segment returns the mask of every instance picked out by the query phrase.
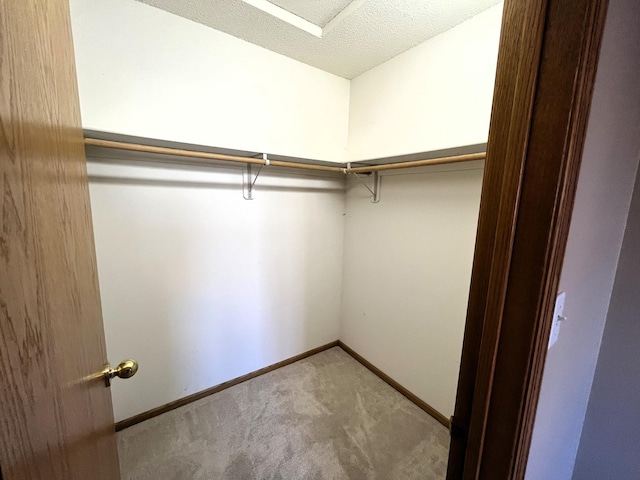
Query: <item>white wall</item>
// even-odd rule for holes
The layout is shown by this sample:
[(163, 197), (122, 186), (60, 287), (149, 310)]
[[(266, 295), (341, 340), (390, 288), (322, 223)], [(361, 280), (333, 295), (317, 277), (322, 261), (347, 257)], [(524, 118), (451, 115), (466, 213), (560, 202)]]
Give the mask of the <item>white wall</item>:
[(429, 151), (487, 142), (497, 59), (502, 10), (501, 3), (444, 33), (419, 45), (352, 80), (351, 84), (348, 157), (352, 161)]
[(605, 478), (626, 479), (640, 478), (640, 429), (640, 410), (637, 405), (640, 394), (640, 323), (638, 319), (640, 308), (640, 212), (640, 174), (636, 178), (631, 209), (629, 215), (605, 328), (579, 446), (573, 478), (577, 480), (597, 480)]
[(339, 331), (344, 199), (344, 179), (261, 173), (253, 202), (242, 199), (240, 169), (177, 167), (164, 164), (106, 164), (89, 161), (91, 199), (108, 356), (113, 364), (131, 356), (140, 362), (140, 370), (133, 380), (113, 382), (112, 390), (116, 422), (338, 339)]
[(83, 125), (87, 129), (225, 148), (256, 151), (333, 161), (351, 161), (413, 153), (486, 142), (495, 73), (502, 5), (495, 6), (466, 22), (398, 56), (351, 81), (338, 77), (199, 24), (132, 0), (71, 0), (71, 8)]
[(71, 8), (83, 128), (88, 129), (226, 148), (335, 161), (345, 160), (348, 129), (349, 81), (199, 24), (132, 0), (71, 0)]
[(629, 209), (640, 147), (640, 89), (637, 84), (640, 73), (640, 32), (637, 27), (640, 16), (640, 5), (632, 0), (611, 0), (609, 7), (575, 202), (559, 289), (566, 292), (565, 317), (558, 341), (548, 352), (534, 429), (526, 479), (564, 480), (571, 479), (592, 383)]
[[(343, 307), (340, 311), (345, 196), (343, 180), (262, 173), (258, 186), (267, 182), (286, 187), (260, 191), (254, 203), (242, 200), (239, 170), (139, 165), (130, 162), (106, 165), (90, 163), (91, 193), (108, 352), (112, 363), (131, 356), (142, 364), (135, 381), (113, 383), (115, 418), (118, 421), (340, 338), (446, 416), (453, 410), (480, 193), (482, 166), (431, 167), (416, 173), (384, 176), (383, 203), (370, 205), (362, 187), (350, 185), (344, 275)], [(132, 0), (71, 0), (83, 128), (187, 143), (337, 161), (347, 160), (347, 137), (351, 136), (350, 159), (381, 157), (486, 142), (501, 18), (500, 5), (355, 79), (353, 83), (214, 30)]]
[(454, 407), (479, 207), (483, 169), (481, 161), (464, 164), (428, 167), (417, 173), (386, 175), (382, 178), (381, 201), (377, 204), (370, 203), (367, 190), (355, 180), (348, 181), (344, 253), (342, 307), (340, 338), (361, 355), (445, 416), (451, 416)]
[[(340, 339), (444, 415), (452, 415), (454, 406), (482, 181), (482, 167), (477, 164), (450, 167), (432, 167), (421, 172), (383, 177), (382, 203), (370, 205), (365, 189), (352, 180), (348, 188)], [(502, 10), (501, 4), (438, 36), (425, 42), (352, 80), (351, 84), (348, 157), (351, 161), (429, 151), (487, 142), (497, 58)]]

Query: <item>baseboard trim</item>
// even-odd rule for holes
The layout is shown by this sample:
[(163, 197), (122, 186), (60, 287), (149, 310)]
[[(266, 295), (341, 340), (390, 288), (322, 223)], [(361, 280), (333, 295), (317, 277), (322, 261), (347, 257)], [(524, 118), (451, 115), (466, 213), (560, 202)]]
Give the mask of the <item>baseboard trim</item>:
[(430, 415), (444, 426), (450, 429), (450, 420), (427, 403), (418, 397), (409, 390), (383, 372), (340, 340), (338, 340), (337, 345), (356, 360), (404, 396), (413, 403)]
[(337, 340), (332, 342), (260, 369), (212, 387), (190, 395), (123, 420), (115, 423), (115, 428), (116, 432), (175, 409), (206, 397), (259, 376), (280, 368), (339, 345)]
[(449, 419), (379, 369), (340, 340), (332, 342), (263, 368), (185, 397), (147, 411), (115, 423), (116, 432), (198, 400), (249, 380), (293, 363), (331, 348), (338, 346), (356, 360), (409, 400), (434, 418), (446, 427), (450, 428)]

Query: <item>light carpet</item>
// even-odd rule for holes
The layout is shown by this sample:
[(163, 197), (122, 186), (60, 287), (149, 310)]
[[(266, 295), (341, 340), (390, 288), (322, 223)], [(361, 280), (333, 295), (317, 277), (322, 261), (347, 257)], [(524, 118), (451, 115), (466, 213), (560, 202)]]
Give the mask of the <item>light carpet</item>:
[(330, 349), (118, 432), (118, 443), (123, 480), (174, 480), (209, 479), (239, 480), (264, 479), (282, 480), (297, 479), (327, 480), (331, 479), (428, 480), (445, 478), (449, 438), (448, 430), (380, 379), (338, 347)]

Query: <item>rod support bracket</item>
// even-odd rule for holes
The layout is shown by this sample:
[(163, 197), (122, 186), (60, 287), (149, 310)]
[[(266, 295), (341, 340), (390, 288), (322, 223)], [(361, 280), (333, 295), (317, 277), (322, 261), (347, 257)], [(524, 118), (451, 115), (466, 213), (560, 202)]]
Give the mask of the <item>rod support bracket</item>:
[(354, 172), (354, 174), (358, 179), (367, 189), (371, 194), (371, 203), (379, 203), (380, 199), (381, 181), (381, 177), (378, 171), (373, 171), (370, 175), (373, 181), (372, 188), (367, 184), (363, 177)]
[[(254, 177), (252, 177), (252, 163), (247, 163), (245, 169), (244, 167), (242, 171), (243, 185), (243, 198), (246, 200), (254, 200), (253, 193), (255, 184), (261, 172), (264, 165), (260, 165)], [(265, 159), (267, 162), (269, 160)]]

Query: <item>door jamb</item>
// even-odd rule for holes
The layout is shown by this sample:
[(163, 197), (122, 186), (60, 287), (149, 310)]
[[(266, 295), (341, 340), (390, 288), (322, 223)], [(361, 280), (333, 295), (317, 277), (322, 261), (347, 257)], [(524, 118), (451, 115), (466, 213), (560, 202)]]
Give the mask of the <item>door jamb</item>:
[(452, 436), (447, 479), (520, 479), (524, 477), (539, 394), (554, 304), (569, 229), (608, 0), (505, 0), (497, 72), (468, 309), (455, 411), (452, 421)]

